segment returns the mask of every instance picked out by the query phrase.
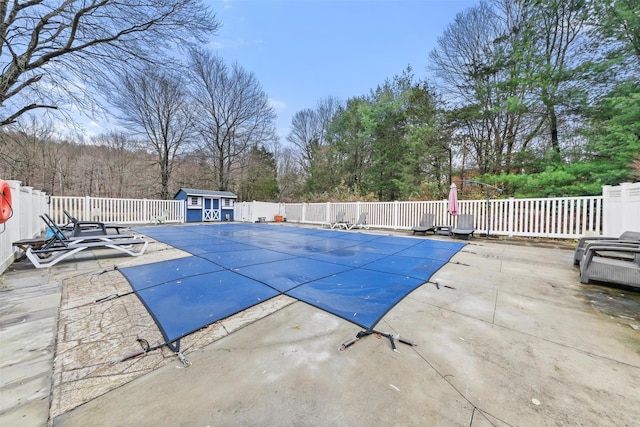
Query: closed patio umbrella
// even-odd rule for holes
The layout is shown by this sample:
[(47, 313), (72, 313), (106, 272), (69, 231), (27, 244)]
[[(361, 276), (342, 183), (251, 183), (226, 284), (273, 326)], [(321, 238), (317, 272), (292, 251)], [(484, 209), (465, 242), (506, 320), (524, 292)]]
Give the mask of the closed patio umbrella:
[(450, 187), (450, 189), (448, 201), (448, 213), (454, 216), (458, 215), (458, 207), (457, 188), (455, 184), (456, 183), (452, 183)]

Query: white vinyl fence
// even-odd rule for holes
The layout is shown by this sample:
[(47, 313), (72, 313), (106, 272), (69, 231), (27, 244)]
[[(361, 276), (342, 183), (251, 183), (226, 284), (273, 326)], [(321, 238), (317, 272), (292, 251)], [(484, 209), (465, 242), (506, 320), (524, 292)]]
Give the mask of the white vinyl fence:
[[(459, 213), (474, 215), (477, 234), (575, 239), (586, 235), (604, 235), (616, 236), (627, 230), (640, 231), (640, 182), (612, 187), (604, 186), (602, 196), (526, 199), (473, 200), (459, 200)], [(12, 246), (13, 242), (41, 235), (45, 225), (38, 216), (46, 212), (60, 225), (68, 222), (64, 210), (80, 220), (134, 224), (147, 224), (159, 221), (166, 223), (184, 223), (184, 202), (173, 200), (122, 199), (48, 196), (29, 187), (21, 187), (19, 181), (8, 181), (12, 192), (14, 215), (4, 224), (0, 224), (0, 273), (4, 271), (16, 257), (18, 250)], [(255, 222), (262, 218), (273, 222), (276, 215), (284, 216), (286, 221), (309, 224), (322, 225), (334, 222), (338, 212), (346, 212), (346, 220), (355, 221), (361, 213), (366, 212), (368, 224), (375, 228), (399, 230), (409, 230), (419, 223), (422, 213), (435, 213), (437, 225), (455, 225), (456, 218), (447, 213), (447, 200), (440, 201), (323, 203), (291, 203), (239, 202), (235, 204), (234, 217), (236, 221)]]
[(606, 236), (618, 236), (627, 230), (634, 231), (640, 231), (640, 182), (634, 183), (623, 183), (618, 186), (603, 186), (603, 207), (604, 219), (603, 234)]
[(20, 187), (20, 181), (8, 181), (11, 189), (13, 216), (4, 224), (0, 224), (0, 275), (12, 263), (19, 254), (19, 249), (12, 244), (21, 240), (33, 238), (41, 235), (45, 229), (45, 224), (39, 216), (47, 213), (59, 224), (67, 224), (69, 220), (64, 213), (64, 209), (77, 219), (87, 221), (114, 222), (125, 224), (147, 224), (155, 222), (170, 223), (180, 223), (184, 221), (184, 201), (163, 200), (113, 199), (108, 198), (47, 196), (44, 192), (34, 190), (30, 187)]
[(38, 216), (46, 211), (46, 194), (30, 187), (20, 187), (20, 181), (7, 181), (9, 185), (11, 193), (11, 207), (13, 214), (6, 223), (0, 225), (0, 275), (14, 260), (17, 249), (13, 248), (13, 242), (36, 237), (40, 234), (44, 224)]
[(184, 223), (184, 200), (121, 199), (113, 198), (51, 196), (49, 206), (48, 213), (57, 224), (64, 224), (70, 221), (64, 213), (65, 209), (71, 216), (83, 221), (96, 221), (108, 223), (137, 224), (147, 224), (156, 222), (169, 223)]
[(234, 220), (244, 222), (256, 222), (263, 218), (267, 221), (274, 221), (275, 215), (285, 215), (285, 204), (254, 201), (252, 202), (236, 202), (234, 205)]
[[(583, 235), (592, 235), (599, 234), (602, 226), (602, 195), (601, 196), (577, 197), (534, 199), (516, 199), (512, 198), (487, 201), (483, 200), (460, 200), (458, 204), (460, 214), (470, 214), (474, 216), (477, 233), (488, 235), (522, 236), (556, 238), (577, 238)], [(456, 218), (447, 213), (448, 201), (441, 201), (325, 203), (306, 203), (284, 204), (284, 213), (287, 221), (320, 225), (334, 222), (338, 212), (345, 212), (347, 221), (355, 221), (363, 211), (367, 213), (367, 223), (372, 227), (399, 230), (409, 230), (418, 224), (423, 213), (433, 213), (436, 217), (436, 225), (455, 226)], [(253, 216), (264, 216), (259, 208), (254, 206), (252, 212)], [(272, 209), (282, 209), (281, 204), (273, 204)]]

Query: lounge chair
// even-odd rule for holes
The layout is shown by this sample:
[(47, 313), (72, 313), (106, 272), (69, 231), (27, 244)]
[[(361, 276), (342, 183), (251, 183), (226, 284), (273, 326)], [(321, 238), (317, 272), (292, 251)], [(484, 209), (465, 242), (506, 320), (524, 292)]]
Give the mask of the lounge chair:
[(336, 216), (336, 221), (332, 223), (328, 223), (331, 229), (342, 228), (346, 228), (348, 224), (346, 220), (345, 219), (345, 212), (338, 212)]
[(38, 244), (28, 245), (25, 253), (28, 259), (33, 263), (36, 268), (45, 268), (50, 267), (67, 258), (77, 253), (86, 249), (111, 248), (132, 256), (139, 256), (143, 254), (149, 242), (134, 235), (114, 234), (98, 234), (93, 232), (78, 236), (68, 235), (59, 227), (46, 215), (40, 215), (47, 226), (52, 232), (52, 236), (46, 240), (44, 244)]
[(81, 221), (74, 217), (67, 211), (63, 209), (64, 213), (70, 221), (69, 224), (62, 227), (63, 232), (70, 230), (70, 235), (72, 236), (91, 235), (89, 234), (100, 235), (108, 234), (111, 229), (116, 234), (121, 234), (121, 230), (128, 228), (129, 227), (123, 225), (110, 223), (105, 223), (94, 221)]
[(167, 211), (169, 210), (164, 210), (161, 215), (159, 215), (151, 219), (151, 223), (156, 224), (163, 224), (167, 221), (169, 212)]
[(454, 237), (458, 235), (467, 237), (467, 239), (471, 239), (475, 231), (474, 220), (473, 215), (467, 214), (461, 214), (463, 215), (458, 215), (456, 227), (452, 228), (451, 233)]
[(580, 238), (574, 252), (574, 266), (580, 265), (585, 253), (586, 249), (589, 244), (607, 245), (612, 244), (629, 243), (631, 244), (640, 242), (640, 232), (630, 231), (625, 231), (618, 237), (607, 237), (603, 236), (585, 237)]
[(595, 281), (627, 286), (640, 289), (640, 243), (633, 245), (616, 245), (606, 244), (602, 245), (594, 243), (587, 246), (580, 268), (580, 279), (581, 283), (588, 283), (591, 281)]
[(345, 229), (347, 230), (351, 230), (355, 228), (361, 228), (368, 229), (369, 227), (367, 223), (367, 218), (368, 212), (364, 212), (359, 215), (359, 216), (358, 220), (354, 223), (350, 223), (346, 225)]
[(425, 234), (430, 231), (435, 234), (436, 230), (435, 221), (435, 215), (431, 213), (424, 213), (421, 218), (419, 225), (412, 228), (413, 234), (418, 233), (416, 232), (421, 232)]
[(47, 238), (53, 236), (57, 233), (64, 238), (86, 236), (96, 235), (100, 236), (108, 233), (104, 224), (99, 222), (80, 222), (76, 223), (70, 222), (63, 225), (57, 225), (51, 217), (47, 214), (43, 214), (41, 217), (47, 226)]

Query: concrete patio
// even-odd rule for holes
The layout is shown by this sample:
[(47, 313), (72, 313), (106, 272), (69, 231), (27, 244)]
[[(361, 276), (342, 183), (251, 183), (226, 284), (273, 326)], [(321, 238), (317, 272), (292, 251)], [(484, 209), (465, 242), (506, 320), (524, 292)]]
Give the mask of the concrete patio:
[(362, 329), (335, 316), (282, 295), (185, 337), (180, 348), (191, 364), (187, 367), (166, 347), (130, 359), (141, 350), (138, 339), (143, 339), (153, 346), (163, 340), (149, 314), (115, 266), (120, 267), (180, 257), (187, 254), (154, 241), (140, 258), (115, 256), (108, 250), (96, 251), (46, 270), (37, 270), (26, 260), (15, 263), (0, 278), (2, 305), (0, 316), (0, 426), (145, 426), (282, 425), (532, 426), (536, 425), (637, 426), (640, 411), (640, 294), (598, 285), (582, 285), (572, 264), (571, 246), (479, 239), (474, 239), (426, 283), (395, 306), (375, 328), (379, 331), (402, 335), (418, 344), (414, 347), (399, 343), (395, 353), (385, 337), (367, 336), (341, 352), (339, 347)]

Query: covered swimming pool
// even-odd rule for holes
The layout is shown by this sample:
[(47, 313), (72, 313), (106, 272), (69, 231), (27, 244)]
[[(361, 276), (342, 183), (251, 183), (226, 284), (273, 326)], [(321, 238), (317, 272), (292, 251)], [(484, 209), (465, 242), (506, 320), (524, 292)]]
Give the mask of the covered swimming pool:
[(189, 253), (188, 257), (120, 269), (157, 324), (168, 344), (208, 325), (282, 294), (299, 300), (367, 329), (372, 329), (388, 311), (412, 291), (426, 282), (465, 245), (458, 242), (383, 235), (357, 232), (306, 228), (284, 225), (254, 224), (236, 224), (232, 223), (144, 227), (135, 231)]

